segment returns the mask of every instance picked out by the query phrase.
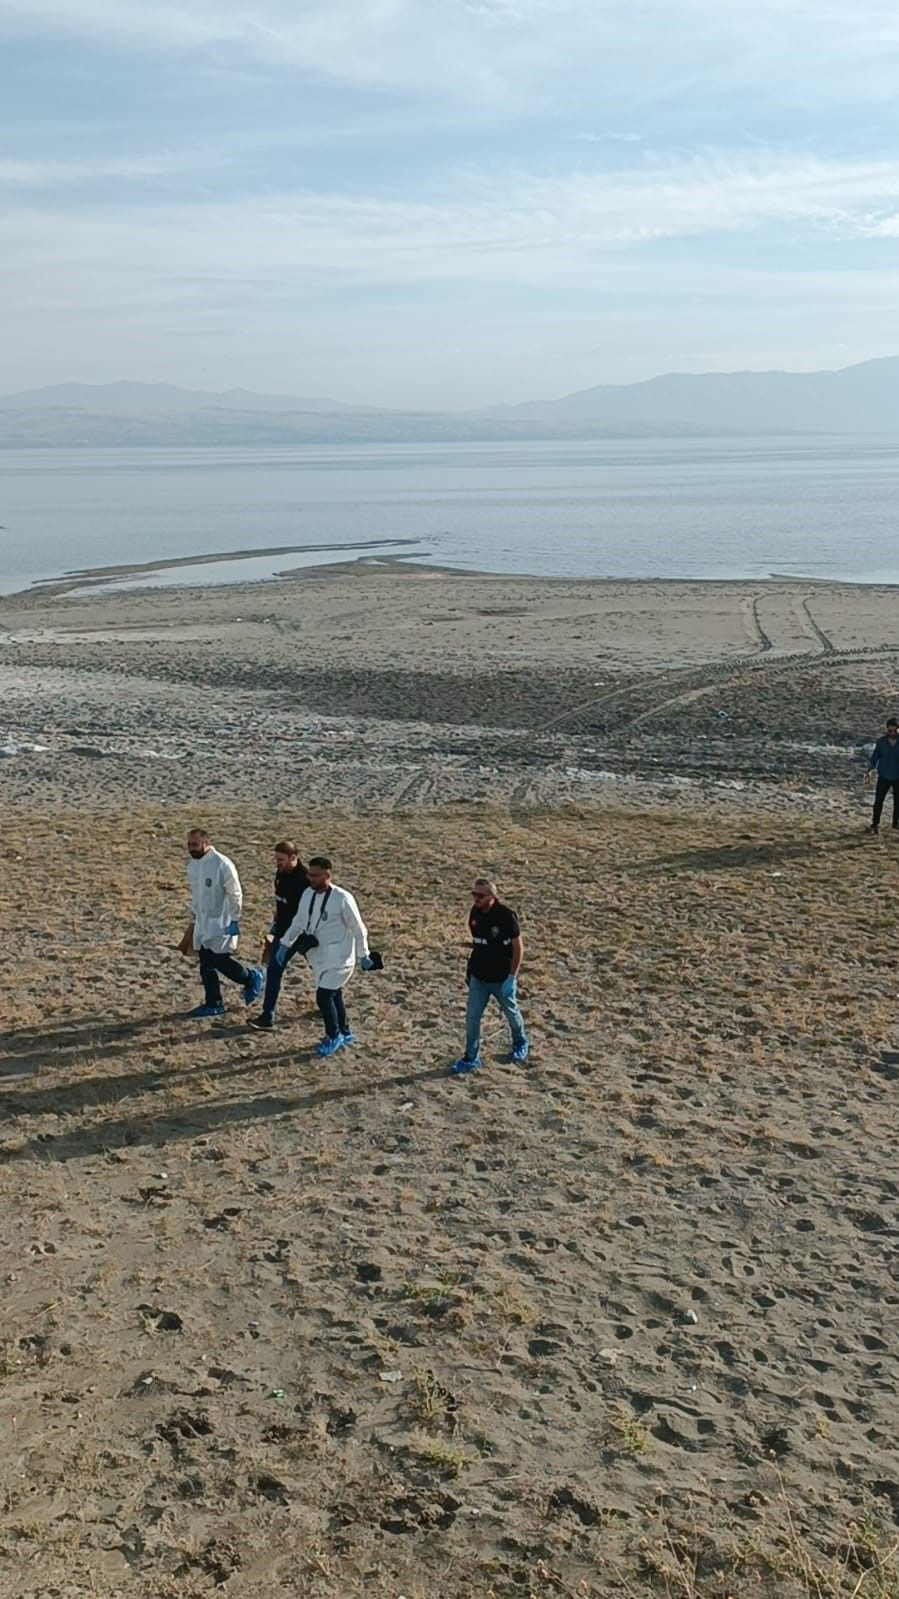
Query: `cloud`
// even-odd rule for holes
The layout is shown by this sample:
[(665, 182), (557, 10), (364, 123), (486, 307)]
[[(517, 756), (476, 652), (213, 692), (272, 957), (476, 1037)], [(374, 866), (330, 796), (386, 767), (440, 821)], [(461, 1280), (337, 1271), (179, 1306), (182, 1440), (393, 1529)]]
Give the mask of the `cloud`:
[(825, 94), (839, 98), (856, 94), (862, 103), (895, 95), (899, 13), (878, 0), (756, 0), (751, 7), (708, 0), (420, 0), (167, 0), (2, 0), (0, 32), (8, 37), (72, 37), (161, 56), (178, 51), (230, 54), (348, 84), (449, 101), (490, 104), (524, 113), (562, 98), (573, 87), (622, 107), (664, 102), (687, 89), (710, 96), (750, 88), (771, 100), (782, 90), (807, 107)]
[[(85, 363), (150, 350), (160, 377), (188, 348), (277, 349), (326, 326), (334, 349), (385, 348), (378, 308), (389, 304), (403, 327), (414, 325), (427, 363), (496, 330), (515, 328), (526, 352), (536, 315), (572, 329), (564, 348), (577, 387), (579, 347), (632, 348), (635, 365), (666, 365), (691, 304), (690, 349), (733, 348), (743, 292), (787, 329), (817, 305), (826, 341), (840, 321), (889, 304), (880, 273), (899, 228), (899, 167), (888, 134), (898, 87), (899, 11), (871, 0), (756, 0), (752, 7), (712, 0), (94, 0), (0, 0), (0, 47), (13, 65), (0, 164), (0, 278), (21, 364), (81, 349)], [(776, 334), (762, 327), (758, 346), (770, 354)]]
[[(771, 157), (752, 161), (718, 158), (641, 166), (613, 176), (582, 170), (553, 181), (524, 174), (497, 175), (457, 174), (454, 192), (434, 201), (300, 192), (165, 204), (125, 204), (119, 193), (113, 206), (10, 210), (0, 228), (6, 262), (22, 262), (23, 282), (29, 279), (28, 260), (51, 246), (58, 265), (90, 266), (98, 278), (122, 274), (158, 291), (192, 276), (207, 282), (251, 279), (261, 284), (283, 281), (298, 290), (320, 285), (407, 286), (441, 283), (518, 284), (556, 290), (595, 283), (597, 264), (622, 254), (650, 250), (661, 241), (748, 233), (757, 230), (817, 230), (819, 253), (835, 242), (893, 236), (899, 202), (899, 161), (840, 163)], [(70, 182), (90, 171), (80, 164), (67, 171)], [(27, 176), (12, 164), (11, 182), (14, 188)]]
[(202, 165), (211, 165), (211, 157), (177, 152), (165, 152), (155, 156), (97, 157), (78, 160), (55, 160), (51, 161), (0, 159), (0, 190), (41, 191), (124, 183), (133, 184), (145, 179), (183, 177), (186, 173), (195, 171)]
[(874, 239), (884, 239), (899, 238), (899, 213), (894, 213), (877, 220), (862, 221), (859, 225), (863, 236)]

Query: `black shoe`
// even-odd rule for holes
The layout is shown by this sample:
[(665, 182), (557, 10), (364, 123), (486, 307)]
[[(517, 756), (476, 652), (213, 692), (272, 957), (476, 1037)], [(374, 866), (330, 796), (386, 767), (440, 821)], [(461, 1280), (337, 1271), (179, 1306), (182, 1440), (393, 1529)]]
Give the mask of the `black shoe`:
[(866, 832), (874, 835), (878, 834), (879, 829), (877, 825), (872, 823), (867, 827)]
[(255, 1030), (266, 1031), (274, 1029), (274, 1022), (272, 1017), (263, 1013), (258, 1016), (250, 1019), (248, 1025)]

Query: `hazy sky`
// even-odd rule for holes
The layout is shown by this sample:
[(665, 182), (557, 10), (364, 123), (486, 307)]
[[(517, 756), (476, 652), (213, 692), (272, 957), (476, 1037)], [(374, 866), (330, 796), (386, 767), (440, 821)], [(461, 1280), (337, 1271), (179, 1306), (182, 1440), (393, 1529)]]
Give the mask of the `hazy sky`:
[(899, 10), (892, 0), (361, 0), (0, 0), (0, 304), (0, 391), (70, 379), (101, 382), (124, 376), (215, 389), (233, 385), (391, 405), (448, 407), (552, 396), (596, 383), (632, 381), (665, 370), (838, 366), (899, 349)]

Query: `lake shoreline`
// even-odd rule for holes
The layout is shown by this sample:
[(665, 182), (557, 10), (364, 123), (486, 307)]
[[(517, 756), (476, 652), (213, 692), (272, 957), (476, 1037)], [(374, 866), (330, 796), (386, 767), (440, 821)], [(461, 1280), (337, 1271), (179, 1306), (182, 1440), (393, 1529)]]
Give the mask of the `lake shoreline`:
[[(363, 575), (388, 570), (397, 576), (440, 577), (501, 582), (529, 582), (536, 584), (670, 586), (725, 584), (736, 588), (775, 584), (871, 590), (894, 590), (899, 588), (899, 576), (895, 583), (771, 571), (764, 574), (723, 578), (715, 575), (639, 576), (584, 575), (551, 577), (546, 574), (457, 567), (448, 563), (384, 552), (314, 565), (300, 565), (274, 570), (265, 578), (206, 581), (194, 578), (181, 585), (176, 581), (163, 585), (168, 591), (183, 588), (186, 592), (226, 587), (253, 588), (267, 584), (313, 579), (321, 581), (339, 575)], [(305, 553), (323, 553), (342, 546), (324, 545), (294, 545), (255, 549), (247, 548), (159, 559), (147, 562), (110, 564), (93, 568), (77, 568), (0, 595), (0, 601), (24, 602), (33, 597), (61, 599), (87, 591), (109, 594), (159, 590), (156, 585), (140, 583), (140, 577), (197, 566), (216, 568), (232, 563)], [(371, 540), (364, 545), (350, 544), (342, 548), (352, 550), (395, 543), (415, 544), (415, 540)]]
[(290, 551), (329, 566), (341, 552), (403, 554), (458, 571), (619, 580), (754, 581), (785, 572), (807, 573), (810, 581), (899, 582), (892, 529), (899, 486), (899, 443), (887, 435), (799, 436), (694, 441), (671, 439), (512, 446), (333, 447), (318, 449), (94, 449), (5, 452), (0, 477), (0, 588), (10, 592), (75, 576), (86, 581), (143, 566), (155, 588), (181, 573), (189, 580), (266, 578), (290, 563)]

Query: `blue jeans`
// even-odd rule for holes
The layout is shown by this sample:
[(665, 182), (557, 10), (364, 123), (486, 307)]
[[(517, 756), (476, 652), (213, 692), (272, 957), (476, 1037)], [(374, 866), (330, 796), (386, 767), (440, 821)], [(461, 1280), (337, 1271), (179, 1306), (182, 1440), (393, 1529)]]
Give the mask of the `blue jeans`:
[(494, 998), (510, 1025), (513, 1048), (527, 1042), (524, 1024), (517, 1000), (515, 978), (508, 978), (503, 982), (486, 982), (473, 976), (469, 979), (466, 1021), (466, 1036), (465, 1057), (470, 1060), (478, 1059), (480, 1049), (480, 1023), (490, 999)]

